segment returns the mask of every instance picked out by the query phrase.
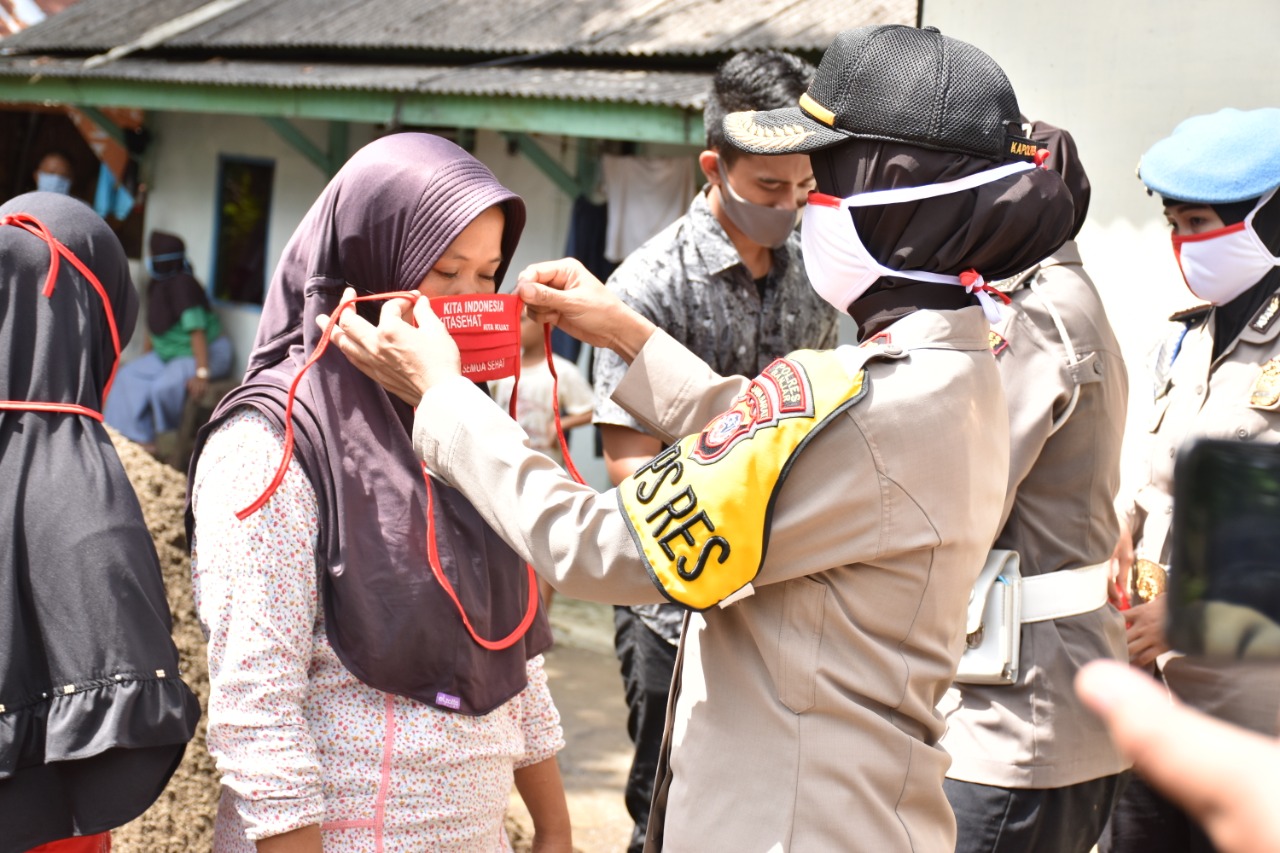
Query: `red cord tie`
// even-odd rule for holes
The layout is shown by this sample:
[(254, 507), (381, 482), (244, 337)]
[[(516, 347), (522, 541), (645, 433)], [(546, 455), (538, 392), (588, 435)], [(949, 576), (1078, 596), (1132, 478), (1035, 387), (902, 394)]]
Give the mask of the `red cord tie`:
[(1043, 169), (1047, 169), (1046, 161), (1050, 158), (1051, 154), (1050, 150), (1046, 148), (1042, 148), (1037, 150), (1033, 156), (1033, 160), (1036, 167)]
[(993, 295), (1005, 305), (1011, 304), (1011, 298), (1001, 291), (986, 282), (982, 275), (972, 268), (960, 273), (959, 278), (961, 283), (965, 288), (966, 292), (973, 294), (983, 293)]
[[(50, 264), (42, 292), (43, 297), (52, 298), (60, 265), (60, 257), (66, 258), (88, 281), (102, 299), (115, 355), (115, 359), (102, 392), (102, 401), (104, 406), (120, 363), (121, 346), (117, 327), (109, 298), (99, 279), (76, 255), (57, 239), (39, 219), (29, 214), (19, 212), (0, 217), (0, 227), (10, 225), (22, 228), (46, 242), (50, 250)], [(100, 422), (104, 419), (101, 412), (73, 403), (0, 400), (0, 410), (11, 410), (67, 413), (84, 415)]]
[[(434, 528), (433, 493), (430, 475), (424, 462), (421, 467), (427, 493), (426, 516), (426, 542), (428, 563), (436, 580), (454, 604), (471, 638), (481, 647), (494, 651), (510, 648), (526, 634), (536, 615), (538, 602), (537, 577), (532, 565), (526, 563), (528, 588), (526, 610), (520, 622), (510, 634), (500, 640), (491, 640), (481, 637), (475, 630), (457, 594), (440, 565)], [(304, 374), (321, 357), (328, 346), (334, 329), (342, 313), (358, 302), (381, 301), (403, 297), (414, 304), (423, 295), (416, 291), (398, 291), (357, 297), (341, 303), (331, 315), (312, 355), (306, 360), (290, 385), (285, 410), (285, 443), (283, 457), (272, 479), (262, 494), (250, 505), (236, 513), (237, 519), (243, 521), (262, 507), (276, 491), (284, 477), (293, 452), (294, 436), (292, 412), (298, 386)], [(583, 485), (583, 480), (572, 462), (561, 424), (558, 401), (558, 379), (551, 359), (550, 326), (544, 330), (544, 345), (553, 379), (553, 402), (557, 434), (568, 471), (575, 481)], [(512, 367), (515, 381), (512, 391), (509, 412), (513, 420), (516, 415), (516, 401), (519, 377), (520, 359), (516, 358)], [(487, 347), (493, 348), (493, 335), (485, 341)], [(441, 300), (456, 300), (460, 297), (445, 297)], [(518, 321), (514, 330), (518, 336)]]

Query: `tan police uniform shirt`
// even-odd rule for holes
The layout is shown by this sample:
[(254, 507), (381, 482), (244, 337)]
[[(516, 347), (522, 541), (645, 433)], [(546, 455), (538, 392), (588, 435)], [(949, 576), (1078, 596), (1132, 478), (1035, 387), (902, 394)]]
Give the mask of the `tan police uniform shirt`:
[[(1201, 437), (1271, 443), (1280, 441), (1280, 316), (1280, 293), (1268, 299), (1236, 338), (1216, 360), (1212, 360), (1214, 319), (1212, 311), (1185, 331), (1166, 379), (1157, 387), (1146, 452), (1148, 471), (1145, 483), (1138, 490), (1129, 513), (1137, 557), (1168, 565), (1171, 545), (1173, 470), (1178, 451), (1187, 443)], [(1164, 676), (1172, 691), (1188, 702), (1229, 721), (1266, 733), (1276, 734), (1280, 692), (1280, 666), (1204, 666), (1182, 657), (1163, 661)]]
[[(1010, 476), (997, 548), (1018, 551), (1024, 577), (1107, 562), (1118, 535), (1119, 523), (1113, 508), (1120, 477), (1120, 454), (1126, 414), (1128, 380), (1120, 350), (1095, 287), (1083, 269), (1075, 242), (1068, 242), (1058, 253), (1019, 278), (1009, 293), (1013, 302), (1003, 322), (993, 329), (992, 345), (1008, 399), (1011, 449)], [(1111, 742), (1099, 718), (1086, 711), (1073, 690), (1074, 675), (1083, 663), (1098, 658), (1127, 659), (1124, 625), (1117, 609), (1107, 604), (1094, 612), (1022, 626), (1019, 680), (1010, 686), (954, 685), (940, 707), (948, 723), (943, 745), (953, 758), (949, 778), (1008, 788), (1057, 788), (1117, 773), (1129, 766)], [(1055, 308), (1076, 356), (1071, 359), (1051, 311)]]
[[(852, 849), (948, 853), (955, 848), (955, 824), (941, 787), (948, 759), (938, 744), (944, 726), (936, 708), (954, 672), (961, 648), (967, 596), (997, 529), (1007, 476), (1008, 444), (1004, 399), (980, 307), (953, 311), (918, 311), (888, 328), (899, 356), (870, 361), (867, 395), (815, 435), (800, 452), (776, 498), (767, 555), (750, 596), (690, 617), (668, 727), (667, 774), (660, 776), (649, 849), (672, 851), (828, 851)], [(491, 402), (461, 379), (428, 391), (414, 426), (415, 445), (432, 471), (462, 489), (487, 520), (566, 595), (626, 604), (662, 601), (632, 543), (613, 491), (601, 494), (573, 482), (521, 443), (522, 433)], [(695, 432), (731, 404), (748, 380), (720, 377), (663, 333), (656, 332), (621, 383), (614, 397), (662, 438)]]

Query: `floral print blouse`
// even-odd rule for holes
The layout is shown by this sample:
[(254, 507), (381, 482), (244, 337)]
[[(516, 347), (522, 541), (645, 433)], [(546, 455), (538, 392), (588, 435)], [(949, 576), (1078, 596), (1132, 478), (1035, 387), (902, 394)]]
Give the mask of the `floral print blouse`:
[(559, 716), (549, 693), (541, 655), (528, 661), (528, 687), (494, 712), (478, 717), (453, 714), (364, 685), (341, 665), (326, 637), (313, 553), (318, 531), (316, 496), (295, 458), (270, 502), (242, 523), (233, 515), (263, 491), (283, 455), (283, 433), (257, 411), (243, 406), (210, 436), (196, 472), (192, 495), (197, 521), (192, 550), (193, 585), (199, 617), (207, 637), (211, 684), (208, 742), (223, 784), (215, 831), (215, 851), (253, 853), (257, 840), (319, 822), (326, 851), (463, 851), (475, 853), (510, 850), (502, 826), (514, 770), (552, 757), (564, 745)]

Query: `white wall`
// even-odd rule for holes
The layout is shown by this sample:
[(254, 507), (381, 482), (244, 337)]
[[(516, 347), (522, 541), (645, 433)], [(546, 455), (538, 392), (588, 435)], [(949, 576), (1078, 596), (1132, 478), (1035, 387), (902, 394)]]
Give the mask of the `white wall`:
[(1184, 118), (1229, 106), (1244, 109), (1280, 105), (1280, 77), (1273, 66), (1280, 29), (1280, 4), (1272, 0), (1080, 0), (1067, 4), (1013, 4), (991, 0), (922, 0), (923, 23), (982, 48), (1004, 68), (1016, 91), (1024, 114), (1071, 130), (1093, 187), (1089, 219), (1079, 239), (1087, 268), (1099, 286), (1128, 361), (1131, 375), (1130, 437), (1140, 434), (1150, 400), (1149, 352), (1166, 327), (1162, 321), (1172, 312), (1195, 304), (1174, 263), (1159, 199), (1149, 197), (1134, 174), (1141, 154)]

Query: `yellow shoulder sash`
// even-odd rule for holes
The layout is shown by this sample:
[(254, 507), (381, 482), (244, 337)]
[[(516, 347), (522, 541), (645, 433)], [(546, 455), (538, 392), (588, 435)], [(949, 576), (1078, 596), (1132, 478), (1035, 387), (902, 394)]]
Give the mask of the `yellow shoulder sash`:
[(795, 456), (818, 431), (865, 395), (868, 385), (863, 363), (881, 349), (843, 347), (836, 351), (798, 351), (775, 361), (751, 382), (729, 410), (713, 419), (699, 434), (688, 436), (664, 450), (618, 485), (618, 499), (631, 533), (656, 584), (674, 602), (701, 611), (721, 602), (751, 583), (760, 570), (767, 549), (773, 504)]

